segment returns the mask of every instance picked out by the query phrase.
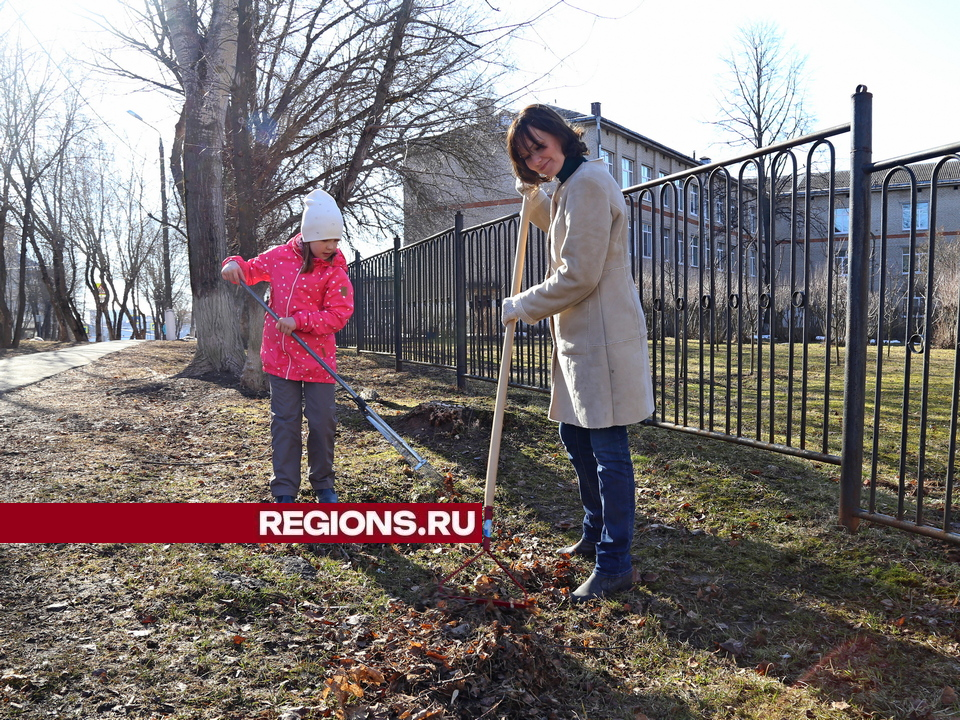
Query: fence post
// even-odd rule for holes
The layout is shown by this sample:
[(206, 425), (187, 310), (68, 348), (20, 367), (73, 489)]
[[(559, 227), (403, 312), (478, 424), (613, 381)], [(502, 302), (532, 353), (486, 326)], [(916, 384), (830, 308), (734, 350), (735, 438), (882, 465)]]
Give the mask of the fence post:
[(356, 347), (358, 355), (363, 350), (365, 337), (365, 304), (363, 274), (363, 268), (359, 251), (355, 251), (355, 258), (354, 262), (356, 269), (353, 282), (354, 290), (354, 321), (356, 329)]
[(401, 242), (399, 236), (395, 234), (394, 241), (393, 264), (393, 281), (394, 286), (393, 311), (395, 368), (397, 372), (402, 371), (402, 322), (403, 318), (402, 307), (402, 283)]
[(456, 353), (457, 386), (459, 390), (466, 390), (467, 340), (466, 284), (465, 251), (462, 232), (463, 228), (463, 214), (458, 210), (455, 216), (454, 249), (454, 274)]
[(868, 316), (872, 166), (872, 96), (864, 85), (859, 85), (853, 97), (853, 116), (851, 138), (850, 190), (848, 241), (848, 285), (841, 464), (839, 523), (853, 533), (857, 530), (860, 520), (855, 514), (859, 509), (862, 482), (868, 333)]

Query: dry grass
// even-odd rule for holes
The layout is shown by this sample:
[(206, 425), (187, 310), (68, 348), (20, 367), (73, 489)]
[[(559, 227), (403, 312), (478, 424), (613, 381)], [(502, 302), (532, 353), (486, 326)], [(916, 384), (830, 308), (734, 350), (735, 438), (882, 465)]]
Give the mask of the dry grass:
[[(638, 523), (633, 555), (645, 582), (619, 598), (573, 608), (565, 596), (589, 571), (589, 564), (557, 557), (552, 550), (575, 538), (580, 517), (575, 482), (539, 393), (510, 392), (497, 499), (495, 552), (516, 570), (538, 606), (530, 612), (446, 602), (435, 593), (438, 580), (475, 548), (428, 545), (342, 545), (317, 551), (302, 545), (0, 545), (0, 718), (397, 718), (742, 719), (945, 718), (960, 716), (953, 688), (960, 688), (960, 553), (934, 541), (869, 526), (853, 537), (837, 529), (834, 468), (640, 426), (630, 430), (637, 475)], [(224, 378), (191, 379), (180, 375), (191, 354), (186, 343), (150, 342), (0, 398), (0, 499), (6, 502), (257, 502), (266, 498), (269, 458), (266, 399), (246, 397)], [(436, 468), (455, 477), (454, 499), (477, 501), (482, 490), (493, 387), (479, 383), (459, 394), (449, 373), (417, 369), (397, 374), (390, 361), (344, 352), (339, 367), (353, 387), (377, 389), (380, 415), (408, 434)], [(432, 491), (406, 474), (395, 453), (343, 398), (338, 441), (339, 490), (344, 501), (406, 501)], [(425, 400), (470, 407), (476, 421), (446, 431), (400, 420)], [(492, 568), (477, 568), (461, 579), (473, 589), (501, 581)]]

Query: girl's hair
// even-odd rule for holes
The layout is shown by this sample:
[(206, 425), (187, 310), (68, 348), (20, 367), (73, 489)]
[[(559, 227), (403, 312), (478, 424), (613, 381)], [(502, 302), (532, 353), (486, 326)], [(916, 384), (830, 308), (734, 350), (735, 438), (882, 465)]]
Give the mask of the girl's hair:
[(301, 239), (303, 261), (300, 272), (303, 273), (308, 273), (315, 267), (313, 262), (314, 256), (311, 250), (310, 243), (301, 238)]
[(530, 132), (531, 128), (551, 135), (557, 138), (565, 157), (585, 156), (589, 151), (582, 139), (583, 129), (572, 126), (554, 110), (548, 106), (540, 104), (532, 104), (521, 110), (507, 131), (506, 143), (515, 176), (525, 183), (539, 185), (547, 180), (529, 168), (523, 158), (528, 154), (528, 149), (539, 145)]

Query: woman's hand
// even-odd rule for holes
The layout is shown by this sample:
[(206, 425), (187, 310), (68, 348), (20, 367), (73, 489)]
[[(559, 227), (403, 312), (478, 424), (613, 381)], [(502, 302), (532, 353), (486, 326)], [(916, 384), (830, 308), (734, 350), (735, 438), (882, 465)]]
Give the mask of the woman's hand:
[(222, 267), (221, 272), (221, 276), (226, 280), (232, 283), (237, 284), (243, 283), (245, 279), (243, 272), (239, 265), (236, 261), (231, 261)]
[(501, 319), (504, 326), (512, 322), (516, 322), (520, 317), (520, 303), (513, 297), (505, 297), (502, 302), (502, 310)]
[(523, 182), (520, 178), (517, 178), (515, 184), (516, 191), (524, 198), (530, 198), (538, 192), (539, 186)]
[(276, 324), (276, 328), (285, 335), (290, 336), (297, 329), (296, 320), (291, 317), (285, 317), (279, 319)]

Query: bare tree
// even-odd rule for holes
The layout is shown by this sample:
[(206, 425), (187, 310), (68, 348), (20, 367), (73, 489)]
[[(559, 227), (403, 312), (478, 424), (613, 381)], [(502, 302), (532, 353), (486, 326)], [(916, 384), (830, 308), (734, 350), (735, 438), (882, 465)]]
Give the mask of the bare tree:
[[(784, 44), (782, 34), (774, 24), (757, 23), (741, 28), (733, 46), (722, 59), (726, 69), (721, 77), (717, 119), (710, 123), (727, 132), (729, 145), (762, 148), (772, 143), (805, 134), (813, 118), (804, 105), (805, 58)], [(774, 282), (775, 264), (775, 231), (771, 226), (772, 218), (795, 227), (803, 222), (802, 215), (775, 199), (789, 195), (795, 172), (784, 172), (786, 167), (772, 167), (770, 158), (763, 156), (752, 161), (756, 176), (749, 180), (755, 183), (757, 214), (756, 233), (758, 292), (768, 292)], [(776, 309), (770, 308), (760, 320), (757, 336), (769, 333), (772, 339), (775, 333)]]
[[(201, 168), (189, 165), (190, 121), (201, 101), (191, 96), (202, 83), (190, 75), (190, 54), (202, 46), (208, 53), (192, 56), (207, 69), (220, 67), (208, 55), (230, 45), (231, 76), (212, 81), (217, 113), (225, 109), (226, 145), (219, 136), (203, 144), (208, 174), (216, 156), (221, 175), (202, 182), (205, 188), (222, 187), (223, 225), (237, 238), (235, 249), (247, 257), (283, 240), (296, 229), (300, 198), (312, 188), (325, 187), (336, 197), (353, 231), (395, 232), (402, 216), (401, 188), (405, 158), (412, 147), (428, 145), (462, 156), (466, 167), (476, 166), (477, 144), (457, 143), (456, 129), (493, 113), (480, 111), (493, 106), (494, 81), (501, 67), (498, 43), (511, 29), (490, 28), (479, 14), (470, 12), (470, 0), (372, 0), (366, 3), (259, 0), (211, 0), (203, 18), (175, 0), (144, 0), (143, 10), (129, 9), (136, 21), (135, 31), (103, 25), (127, 45), (153, 57), (169, 78), (138, 77), (118, 63), (103, 62), (104, 69), (184, 94), (184, 111), (173, 148), (173, 175), (185, 195), (199, 352), (194, 366), (238, 372), (244, 356), (235, 338), (236, 314), (220, 293), (230, 292), (218, 277), (219, 260), (209, 248), (220, 248), (220, 231), (210, 227), (202, 240), (195, 238), (197, 209), (189, 197), (191, 176)], [(253, 351), (243, 377), (252, 381), (260, 369)], [(247, 346), (255, 352), (259, 329), (252, 321)], [(229, 105), (221, 93), (229, 89)], [(230, 15), (229, 33), (223, 32)], [(210, 110), (215, 104), (205, 95)]]
[[(56, 337), (83, 343), (87, 338), (74, 297), (74, 277), (68, 236), (58, 230), (58, 208), (46, 203), (52, 187), (56, 186), (62, 176), (70, 146), (88, 126), (78, 112), (78, 92), (74, 86), (65, 89), (58, 86), (52, 58), (32, 55), (15, 46), (2, 57), (8, 72), (2, 89), (5, 126), (3, 167), (4, 171), (4, 210), (18, 216), (20, 228), (19, 275), (17, 283), (16, 314), (0, 313), (4, 326), (4, 343), (15, 347), (23, 335), (29, 255), (28, 250), (34, 251), (32, 260), (46, 290), (51, 311), (57, 325)], [(6, 283), (6, 272), (1, 280)]]
[(198, 374), (210, 371), (240, 372), (243, 362), (243, 349), (238, 326), (233, 320), (233, 296), (219, 274), (220, 261), (227, 253), (223, 178), (224, 174), (223, 156), (226, 109), (235, 73), (237, 50), (237, 0), (213, 0), (207, 14), (201, 5), (185, 0), (164, 0), (163, 11), (176, 62), (175, 70), (183, 92), (184, 103), (181, 117), (182, 135), (182, 185), (188, 236), (194, 324), (199, 343), (191, 368)]
[(931, 318), (933, 331), (932, 346), (942, 348), (956, 347), (958, 342), (957, 332), (960, 321), (960, 243), (955, 239), (948, 239), (941, 227), (936, 234), (936, 271), (933, 278), (934, 285), (933, 310)]
[(808, 131), (813, 118), (805, 106), (805, 58), (784, 44), (783, 37), (776, 25), (764, 23), (756, 23), (740, 29), (734, 45), (722, 59), (726, 67), (721, 79), (721, 95), (719, 99), (719, 118), (711, 123), (729, 132), (729, 145), (760, 148), (775, 142), (804, 134)]

